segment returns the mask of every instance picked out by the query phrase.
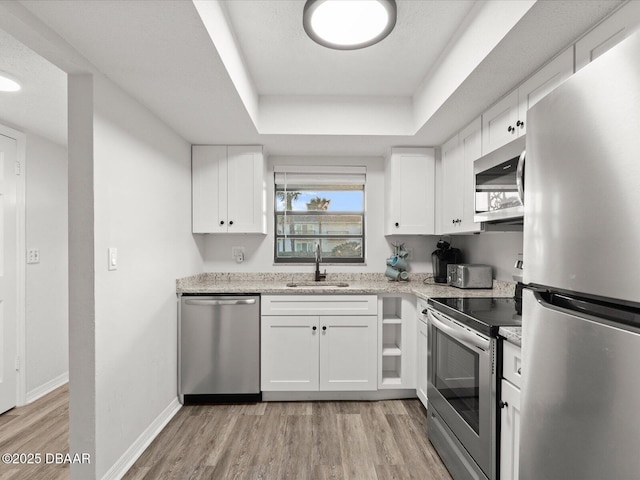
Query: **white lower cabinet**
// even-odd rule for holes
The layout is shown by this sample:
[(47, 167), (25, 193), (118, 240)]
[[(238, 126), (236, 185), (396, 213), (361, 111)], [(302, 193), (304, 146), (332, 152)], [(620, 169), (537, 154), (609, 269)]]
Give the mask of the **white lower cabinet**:
[(377, 298), (373, 296), (312, 296), (266, 296), (262, 297), (261, 352), (261, 391), (352, 391), (377, 390)]
[(504, 342), (503, 363), (503, 379), (501, 383), (501, 400), (500, 404), (501, 410), (500, 457), (500, 480), (518, 480), (520, 431), (520, 379), (521, 371), (520, 367), (521, 353), (520, 348), (508, 342)]
[(428, 362), (428, 328), (427, 323), (422, 320), (420, 312), (426, 308), (426, 302), (419, 300), (418, 305), (417, 340), (417, 377), (416, 392), (418, 397), (426, 409), (427, 407)]

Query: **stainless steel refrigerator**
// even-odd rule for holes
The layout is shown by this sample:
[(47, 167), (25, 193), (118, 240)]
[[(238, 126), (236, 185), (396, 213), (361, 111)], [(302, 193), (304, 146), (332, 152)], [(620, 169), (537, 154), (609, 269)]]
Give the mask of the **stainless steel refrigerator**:
[(523, 379), (521, 411), (520, 480), (630, 480), (640, 478), (640, 35), (636, 33), (580, 71), (529, 110), (527, 121), (527, 154), (525, 174), (524, 280), (528, 286), (523, 293)]

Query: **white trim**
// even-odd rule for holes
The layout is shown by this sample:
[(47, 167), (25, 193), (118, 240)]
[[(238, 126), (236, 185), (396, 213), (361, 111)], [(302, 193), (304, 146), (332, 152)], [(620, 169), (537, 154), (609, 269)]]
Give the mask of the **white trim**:
[(117, 480), (121, 479), (145, 450), (163, 429), (182, 407), (176, 397), (142, 433), (104, 475), (101, 480)]
[(16, 406), (25, 405), (26, 391), (26, 377), (25, 373), (26, 357), (26, 231), (25, 213), (26, 197), (26, 134), (0, 123), (0, 134), (16, 139), (17, 145), (17, 160), (20, 164), (20, 170), (21, 174), (16, 177), (16, 344), (16, 354), (19, 359), (20, 368), (17, 373), (16, 392)]
[(390, 389), (388, 390), (355, 391), (274, 391), (262, 392), (262, 401), (268, 402), (275, 401), (328, 401), (372, 401), (398, 399), (417, 398), (416, 389)]
[(30, 391), (26, 393), (26, 403), (29, 404), (42, 397), (63, 385), (69, 382), (69, 373), (68, 371), (52, 379)]
[(292, 173), (333, 174), (358, 174), (362, 175), (366, 174), (366, 167), (364, 166), (325, 165), (274, 165), (273, 169), (275, 173)]

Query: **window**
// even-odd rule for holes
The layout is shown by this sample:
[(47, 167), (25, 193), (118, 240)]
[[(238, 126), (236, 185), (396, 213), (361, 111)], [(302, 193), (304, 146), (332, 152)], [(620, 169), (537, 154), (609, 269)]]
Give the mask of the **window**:
[(289, 171), (282, 171), (276, 166), (275, 181), (275, 232), (274, 259), (276, 263), (310, 263), (315, 262), (317, 248), (320, 247), (321, 261), (325, 263), (364, 263), (365, 240), (364, 235), (364, 194), (365, 178), (364, 169), (359, 167), (340, 168), (340, 173), (330, 173), (321, 167), (315, 167), (315, 171), (291, 171), (293, 167), (287, 167)]

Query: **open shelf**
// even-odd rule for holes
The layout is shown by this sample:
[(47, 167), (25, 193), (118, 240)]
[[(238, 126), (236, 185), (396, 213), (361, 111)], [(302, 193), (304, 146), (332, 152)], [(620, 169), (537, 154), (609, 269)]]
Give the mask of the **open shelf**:
[(383, 318), (382, 323), (386, 325), (387, 324), (398, 324), (398, 325), (402, 323), (402, 319), (398, 316), (392, 315), (386, 316), (386, 314)]
[(383, 357), (394, 356), (399, 356), (403, 355), (401, 350), (397, 345), (393, 344), (383, 344), (383, 348), (382, 353)]

